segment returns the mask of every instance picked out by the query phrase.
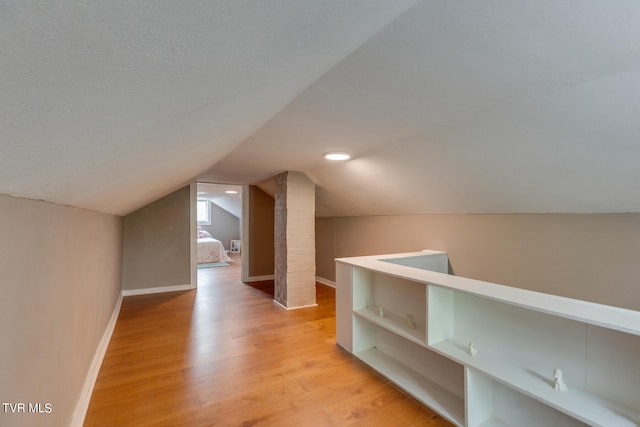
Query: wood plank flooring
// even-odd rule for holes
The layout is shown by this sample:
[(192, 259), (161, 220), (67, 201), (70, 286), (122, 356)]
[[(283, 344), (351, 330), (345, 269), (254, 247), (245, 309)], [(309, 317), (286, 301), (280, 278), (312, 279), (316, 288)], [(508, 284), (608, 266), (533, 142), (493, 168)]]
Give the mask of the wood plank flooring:
[(273, 303), (273, 282), (245, 284), (240, 281), (239, 261), (237, 257), (231, 266), (199, 270), (199, 289), (193, 291), (130, 297), (125, 299), (94, 390), (84, 426), (417, 426), (448, 427), (452, 425), (400, 390), (335, 344), (335, 293), (331, 287), (317, 285), (318, 307), (287, 311)]

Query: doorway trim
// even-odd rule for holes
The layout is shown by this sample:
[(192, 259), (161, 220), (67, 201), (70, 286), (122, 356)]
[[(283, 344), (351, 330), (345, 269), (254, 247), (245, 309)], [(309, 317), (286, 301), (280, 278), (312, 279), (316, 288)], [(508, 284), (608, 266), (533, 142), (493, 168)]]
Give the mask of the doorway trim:
[(197, 232), (197, 209), (196, 205), (197, 197), (197, 182), (190, 183), (190, 205), (189, 203), (190, 224), (190, 289), (195, 289), (198, 287), (197, 274), (197, 240), (196, 236)]

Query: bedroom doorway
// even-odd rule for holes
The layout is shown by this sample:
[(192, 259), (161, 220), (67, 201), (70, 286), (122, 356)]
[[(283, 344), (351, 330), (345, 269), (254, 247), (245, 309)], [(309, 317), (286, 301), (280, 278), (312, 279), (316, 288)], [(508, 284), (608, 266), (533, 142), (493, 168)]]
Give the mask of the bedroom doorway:
[[(199, 182), (196, 185), (195, 210), (195, 249), (196, 283), (200, 281), (198, 277), (208, 269), (223, 269), (241, 264), (241, 248), (239, 244), (241, 240), (242, 208), (242, 187), (237, 185), (231, 185), (215, 183)], [(229, 271), (240, 272), (239, 268), (228, 268)]]

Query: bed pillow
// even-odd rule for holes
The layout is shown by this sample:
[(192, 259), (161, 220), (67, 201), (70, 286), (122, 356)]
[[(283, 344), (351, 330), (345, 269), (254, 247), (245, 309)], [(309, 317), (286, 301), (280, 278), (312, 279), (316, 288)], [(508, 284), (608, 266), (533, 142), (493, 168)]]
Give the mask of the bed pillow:
[(212, 238), (212, 235), (208, 232), (205, 230), (198, 230), (198, 238)]

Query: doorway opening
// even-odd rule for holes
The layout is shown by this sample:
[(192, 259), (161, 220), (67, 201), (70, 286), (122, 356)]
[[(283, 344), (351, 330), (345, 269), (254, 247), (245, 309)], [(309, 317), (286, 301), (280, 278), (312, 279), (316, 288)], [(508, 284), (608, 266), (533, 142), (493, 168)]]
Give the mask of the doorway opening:
[[(200, 276), (204, 277), (207, 269), (220, 268), (226, 268), (234, 265), (241, 266), (242, 242), (242, 186), (214, 183), (198, 182), (195, 186), (194, 209), (193, 207), (195, 227), (192, 261), (195, 271), (195, 288), (200, 280)], [(239, 272), (241, 269), (229, 268), (230, 271)]]

